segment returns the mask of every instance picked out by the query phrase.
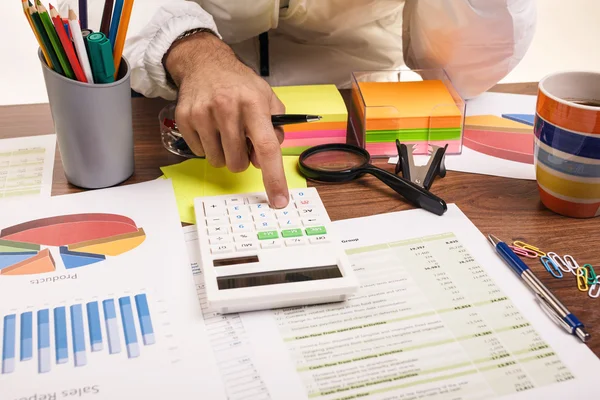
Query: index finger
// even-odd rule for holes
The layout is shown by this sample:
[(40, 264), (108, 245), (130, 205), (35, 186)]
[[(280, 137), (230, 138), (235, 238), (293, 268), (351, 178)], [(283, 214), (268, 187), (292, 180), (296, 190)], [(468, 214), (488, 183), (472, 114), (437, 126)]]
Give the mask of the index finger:
[(279, 141), (271, 121), (271, 115), (266, 107), (263, 109), (256, 106), (248, 107), (247, 105), (243, 110), (243, 117), (246, 130), (246, 134), (252, 143), (255, 154), (262, 171), (263, 181), (271, 206), (275, 208), (283, 208), (287, 206), (289, 201), (289, 193), (283, 165), (282, 155)]

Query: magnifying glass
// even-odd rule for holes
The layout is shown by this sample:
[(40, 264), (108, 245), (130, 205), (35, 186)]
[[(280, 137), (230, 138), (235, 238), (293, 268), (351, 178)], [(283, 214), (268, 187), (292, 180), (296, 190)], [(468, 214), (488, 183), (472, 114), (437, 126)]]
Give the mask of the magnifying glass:
[(425, 189), (402, 177), (393, 174), (370, 164), (370, 154), (365, 150), (357, 146), (346, 144), (325, 144), (306, 149), (299, 157), (299, 170), (306, 178), (323, 182), (347, 182), (366, 174), (371, 174), (379, 179), (411, 203), (416, 206), (438, 215), (442, 215), (447, 209), (446, 202)]

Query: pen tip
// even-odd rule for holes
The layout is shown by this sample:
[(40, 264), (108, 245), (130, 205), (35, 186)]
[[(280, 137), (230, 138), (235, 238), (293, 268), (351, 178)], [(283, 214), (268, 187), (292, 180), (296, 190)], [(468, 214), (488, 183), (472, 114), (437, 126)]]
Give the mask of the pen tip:
[(495, 236), (491, 234), (489, 234), (488, 237), (488, 239), (493, 246), (496, 247), (501, 241), (500, 239)]

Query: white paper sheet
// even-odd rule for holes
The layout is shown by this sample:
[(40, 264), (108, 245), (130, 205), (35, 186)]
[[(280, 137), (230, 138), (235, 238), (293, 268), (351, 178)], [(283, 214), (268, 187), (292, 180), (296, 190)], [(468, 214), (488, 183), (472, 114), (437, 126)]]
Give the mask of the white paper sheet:
[[(448, 171), (454, 171), (529, 180), (536, 180), (534, 165), (502, 159), (484, 154), (463, 146), (461, 155), (445, 155), (445, 166)], [(466, 116), (481, 115), (493, 115), (502, 116), (502, 114), (535, 114), (537, 96), (487, 92), (474, 99), (467, 101)], [(415, 163), (419, 165), (425, 165), (429, 156), (414, 156)], [(389, 164), (397, 164), (397, 156), (389, 159)]]
[(242, 320), (258, 354), (256, 364), (274, 399), (351, 399), (368, 395), (373, 399), (473, 399), (490, 398), (519, 399), (532, 398), (565, 399), (575, 394), (582, 399), (597, 398), (596, 383), (600, 377), (600, 362), (587, 346), (558, 328), (538, 307), (532, 294), (496, 254), (485, 238), (454, 204), (442, 218), (417, 210), (337, 222), (333, 225), (349, 253), (362, 285), (357, 295), (345, 303), (242, 314)]
[(0, 202), (10, 200), (36, 196), (45, 197), (50, 197), (51, 193), (56, 143), (56, 134), (18, 138), (0, 139)]
[[(89, 213), (115, 214), (119, 222), (128, 217), (145, 232), (145, 240), (120, 255), (124, 242), (111, 241), (110, 249), (94, 250), (105, 255), (105, 259), (87, 265), (85, 259), (92, 256), (81, 250), (70, 259), (61, 252), (57, 245), (42, 245), (40, 253), (49, 248), (55, 271), (25, 275), (7, 275), (0, 268), (0, 337), (3, 343), (2, 364), (0, 371), (0, 398), (9, 400), (25, 398), (40, 399), (84, 398), (103, 399), (222, 399), (226, 398), (206, 331), (190, 268), (184, 237), (179, 220), (171, 180), (164, 180), (32, 201), (0, 210), (0, 228), (5, 239), (10, 232), (7, 227), (48, 217), (78, 214), (82, 221), (89, 221)], [(48, 225), (55, 229), (45, 240), (88, 232), (115, 229), (115, 224)], [(23, 246), (22, 241), (43, 242), (35, 235), (27, 230), (31, 236), (11, 239), (22, 244), (0, 242), (4, 247)], [(150, 315), (144, 319), (143, 306), (139, 306), (137, 295), (146, 295)], [(27, 324), (21, 326), (21, 318), (31, 310), (33, 331), (29, 336)], [(88, 303), (99, 302), (98, 320), (88, 309)], [(79, 324), (72, 306), (82, 307), (83, 325)], [(42, 315), (48, 309), (48, 335)], [(65, 307), (66, 322), (60, 319), (60, 307)], [(99, 341), (91, 340), (97, 330), (102, 337)], [(30, 269), (43, 269), (42, 264), (32, 265)], [(0, 262), (6, 262), (8, 256), (0, 254)], [(12, 315), (16, 320), (16, 327), (8, 321)], [(77, 326), (84, 341), (78, 342)], [(153, 329), (144, 328), (150, 318)], [(41, 229), (45, 223), (38, 222), (34, 225)], [(114, 319), (110, 307), (111, 303), (115, 306)], [(60, 342), (66, 340), (67, 346), (63, 349)], [(107, 299), (109, 308), (103, 308)]]
[(266, 400), (271, 399), (267, 388), (254, 364), (255, 355), (244, 326), (239, 314), (221, 315), (208, 309), (202, 270), (200, 264), (200, 255), (198, 245), (198, 238), (196, 226), (188, 226), (183, 228), (192, 270), (194, 274), (198, 296), (200, 300), (209, 338), (216, 358), (227, 395), (229, 400)]

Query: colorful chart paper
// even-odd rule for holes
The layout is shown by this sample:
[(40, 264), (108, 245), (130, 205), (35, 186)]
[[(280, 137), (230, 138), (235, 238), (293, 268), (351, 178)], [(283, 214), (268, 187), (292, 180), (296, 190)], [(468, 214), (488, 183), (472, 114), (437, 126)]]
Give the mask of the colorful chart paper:
[(40, 250), (41, 246), (60, 247), (60, 254), (65, 268), (69, 269), (87, 266), (105, 260), (107, 256), (118, 256), (137, 247), (144, 242), (146, 236), (143, 228), (138, 228), (132, 219), (118, 214), (91, 213), (87, 214), (76, 214), (48, 217), (25, 222), (5, 228), (0, 231), (0, 275), (20, 275), (37, 274), (55, 271), (56, 266), (51, 254), (47, 248)]

